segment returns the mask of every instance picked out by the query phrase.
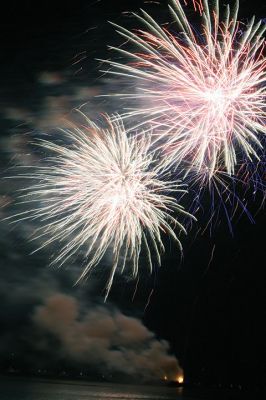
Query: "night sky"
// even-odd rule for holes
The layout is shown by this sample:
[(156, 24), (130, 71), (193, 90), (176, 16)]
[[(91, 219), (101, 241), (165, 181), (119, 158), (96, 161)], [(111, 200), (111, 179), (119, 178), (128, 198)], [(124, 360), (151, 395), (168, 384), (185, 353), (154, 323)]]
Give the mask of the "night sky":
[[(157, 373), (152, 367), (144, 367), (133, 356), (131, 369), (126, 365), (118, 367), (117, 351), (138, 353), (149, 349), (148, 357), (152, 360), (155, 354), (170, 367), (179, 368), (174, 356), (184, 370), (187, 382), (214, 385), (242, 385), (257, 389), (263, 387), (266, 381), (265, 320), (266, 316), (265, 263), (265, 212), (261, 206), (262, 196), (247, 195), (252, 222), (245, 214), (237, 213), (232, 223), (232, 234), (222, 210), (212, 229), (204, 229), (208, 221), (208, 212), (199, 211), (198, 223), (193, 225), (187, 237), (182, 238), (184, 253), (182, 258), (173, 243), (166, 239), (166, 250), (161, 267), (151, 277), (143, 264), (135, 295), (136, 281), (129, 276), (116, 276), (109, 298), (104, 304), (104, 289), (108, 259), (104, 260), (88, 280), (77, 286), (72, 286), (82, 269), (81, 255), (60, 269), (49, 267), (52, 247), (29, 255), (37, 247), (29, 238), (35, 228), (34, 221), (11, 225), (6, 221), (0, 221), (0, 368), (3, 373), (14, 370), (25, 373), (47, 370), (56, 376), (63, 370), (72, 371), (87, 370), (95, 377), (115, 372), (148, 378)], [(38, 164), (38, 155), (30, 143), (32, 139), (58, 129), (64, 117), (71, 118), (74, 108), (84, 104), (83, 111), (93, 118), (98, 112), (117, 112), (119, 105), (110, 99), (95, 96), (107, 93), (119, 86), (119, 81), (100, 72), (101, 67), (95, 58), (108, 58), (112, 55), (106, 45), (118, 45), (121, 40), (107, 21), (111, 20), (124, 26), (137, 27), (137, 22), (125, 12), (138, 10), (141, 6), (165, 23), (170, 19), (164, 1), (160, 5), (140, 0), (110, 1), (68, 1), (63, 5), (58, 2), (9, 2), (1, 12), (0, 99), (1, 104), (0, 157), (1, 177), (16, 174), (16, 166)], [(24, 184), (19, 180), (0, 179), (0, 217), (5, 218), (15, 211), (16, 191)], [(266, 18), (266, 8), (257, 1), (240, 1), (240, 16), (244, 22), (254, 14), (261, 18)], [(209, 209), (208, 194), (202, 198), (202, 208)], [(99, 349), (99, 359), (94, 361), (92, 347)], [(103, 347), (100, 340), (103, 331), (107, 331)], [(86, 335), (93, 339), (86, 350)], [(73, 339), (66, 332), (72, 329)]]

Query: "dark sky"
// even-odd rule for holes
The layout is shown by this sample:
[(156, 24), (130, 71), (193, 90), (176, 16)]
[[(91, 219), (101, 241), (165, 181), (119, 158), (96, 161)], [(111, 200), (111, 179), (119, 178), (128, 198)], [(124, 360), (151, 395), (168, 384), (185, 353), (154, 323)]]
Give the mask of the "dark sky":
[[(99, 319), (126, 329), (124, 337), (130, 337), (130, 332), (140, 332), (138, 341), (134, 344), (128, 339), (128, 349), (159, 345), (159, 353), (163, 360), (168, 350), (158, 339), (165, 339), (183, 367), (187, 378), (192, 381), (220, 382), (264, 385), (266, 376), (265, 327), (266, 290), (265, 285), (265, 211), (260, 209), (261, 197), (254, 199), (247, 195), (254, 224), (244, 215), (238, 214), (233, 222), (233, 234), (231, 234), (223, 211), (212, 230), (203, 231), (208, 219), (203, 212), (198, 214), (199, 222), (183, 240), (184, 256), (182, 261), (172, 243), (168, 243), (162, 267), (150, 277), (143, 267), (135, 299), (131, 301), (136, 283), (128, 277), (117, 277), (107, 303), (103, 303), (104, 274), (101, 269), (89, 280), (80, 286), (72, 286), (80, 267), (80, 260), (59, 270), (48, 267), (51, 248), (31, 255), (35, 245), (27, 239), (34, 228), (33, 222), (10, 226), (5, 220), (0, 223), (0, 316), (1, 324), (0, 339), (1, 369), (18, 365), (21, 370), (46, 366), (45, 360), (56, 342), (61, 350), (53, 356), (58, 369), (71, 365), (91, 365), (77, 353), (66, 350), (73, 345), (62, 333), (68, 326), (68, 318), (76, 319), (75, 312), (80, 312), (78, 319), (80, 323)], [(0, 157), (1, 176), (8, 175), (10, 167), (36, 162), (36, 154), (32, 154), (28, 143), (30, 139), (57, 126), (60, 118), (82, 103), (87, 103), (86, 109), (89, 115), (102, 111), (116, 111), (110, 100), (97, 100), (94, 96), (102, 93), (118, 83), (100, 73), (97, 58), (109, 58), (107, 46), (119, 43), (119, 39), (106, 20), (132, 25), (132, 18), (120, 13), (144, 7), (162, 20), (168, 21), (167, 9), (154, 4), (146, 4), (142, 1), (87, 1), (52, 2), (9, 2), (1, 12), (0, 97), (1, 112)], [(13, 212), (15, 191), (22, 183), (1, 181), (0, 194), (0, 216), (4, 217)], [(242, 20), (255, 14), (261, 18), (266, 18), (266, 11), (258, 1), (240, 1)], [(57, 330), (51, 327), (54, 320), (45, 316), (63, 314), (68, 306), (74, 310), (72, 317), (68, 315)], [(101, 356), (110, 371), (115, 368), (113, 348)], [(132, 328), (128, 319), (121, 327), (120, 318), (135, 317)], [(209, 208), (207, 194), (202, 200), (203, 207)], [(137, 372), (142, 366), (132, 361)], [(115, 346), (125, 345), (122, 338)], [(105, 329), (97, 324), (97, 332)], [(112, 332), (108, 339), (113, 340)]]

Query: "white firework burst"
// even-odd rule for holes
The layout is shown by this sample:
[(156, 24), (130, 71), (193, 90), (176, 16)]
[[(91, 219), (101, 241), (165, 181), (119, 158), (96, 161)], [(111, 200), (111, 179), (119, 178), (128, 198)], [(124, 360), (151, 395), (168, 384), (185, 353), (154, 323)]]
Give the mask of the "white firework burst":
[(154, 255), (160, 265), (160, 256), (164, 248), (162, 240), (162, 233), (168, 234), (182, 247), (175, 230), (185, 231), (183, 225), (175, 218), (174, 213), (189, 215), (173, 196), (174, 192), (185, 192), (184, 186), (160, 178), (160, 168), (154, 163), (153, 154), (149, 152), (150, 141), (143, 138), (139, 140), (127, 136), (122, 121), (117, 118), (115, 123), (106, 117), (106, 128), (101, 128), (85, 117), (86, 126), (75, 126), (63, 131), (64, 144), (59, 144), (41, 139), (38, 144), (45, 150), (52, 153), (43, 164), (22, 176), (37, 181), (30, 185), (22, 195), (22, 202), (30, 205), (29, 209), (12, 217), (17, 221), (25, 219), (37, 220), (40, 225), (34, 236), (43, 242), (39, 248), (55, 243), (59, 251), (53, 262), (61, 265), (78, 252), (85, 248), (85, 267), (79, 279), (83, 278), (93, 267), (97, 266), (109, 248), (113, 255), (112, 266), (106, 290), (106, 297), (112, 285), (114, 274), (118, 267), (123, 271), (127, 262), (131, 265), (133, 276), (137, 276), (140, 252), (142, 247), (146, 250), (150, 270), (152, 269)]

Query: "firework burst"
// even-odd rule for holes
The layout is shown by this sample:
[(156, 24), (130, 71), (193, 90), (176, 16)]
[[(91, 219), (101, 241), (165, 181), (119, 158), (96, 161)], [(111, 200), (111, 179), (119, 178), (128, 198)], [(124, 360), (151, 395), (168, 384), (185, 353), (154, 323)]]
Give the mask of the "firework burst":
[(239, 165), (248, 160), (259, 160), (262, 147), (261, 140), (266, 131), (265, 122), (265, 92), (266, 62), (263, 52), (265, 43), (263, 36), (265, 25), (252, 19), (247, 25), (237, 21), (238, 9), (238, 1), (232, 11), (227, 5), (224, 18), (220, 18), (219, 1), (215, 2), (214, 8), (210, 9), (207, 0), (193, 2), (195, 10), (202, 16), (201, 32), (197, 32), (189, 22), (179, 1), (173, 0), (169, 9), (178, 28), (173, 34), (173, 26), (169, 25), (168, 29), (162, 27), (149, 15), (144, 11), (137, 17), (147, 29), (131, 32), (117, 25), (118, 32), (132, 44), (138, 48), (139, 52), (134, 53), (121, 48), (114, 48), (125, 56), (134, 59), (132, 63), (109, 62), (114, 68), (109, 72), (137, 80), (137, 92), (117, 95), (136, 101), (142, 101), (142, 107), (126, 110), (123, 117), (142, 118), (141, 124), (151, 127), (155, 133), (153, 139), (162, 150), (163, 164), (177, 166), (184, 161), (198, 171), (207, 167), (210, 179), (217, 170), (222, 170), (230, 176), (236, 174)]
[(118, 119), (113, 124), (107, 116), (103, 129), (86, 118), (86, 126), (75, 126), (68, 130), (63, 130), (63, 144), (41, 140), (39, 144), (45, 152), (52, 152), (51, 156), (44, 160), (44, 164), (27, 174), (23, 174), (24, 177), (35, 180), (22, 196), (22, 202), (30, 203), (30, 209), (13, 217), (17, 220), (30, 219), (37, 220), (40, 225), (34, 237), (42, 240), (41, 248), (55, 242), (60, 251), (53, 262), (61, 265), (85, 246), (85, 255), (86, 265), (79, 279), (85, 277), (88, 272), (100, 262), (107, 250), (111, 249), (113, 256), (111, 273), (107, 284), (106, 295), (109, 293), (115, 272), (119, 266), (123, 272), (126, 262), (132, 266), (134, 277), (138, 272), (139, 258), (142, 246), (146, 252), (151, 271), (154, 255), (160, 265), (160, 255), (164, 248), (161, 235), (163, 232), (171, 236), (181, 248), (180, 242), (174, 230), (185, 231), (181, 223), (173, 216), (175, 212), (189, 216), (173, 197), (173, 192), (185, 192), (184, 187), (176, 182), (171, 182), (159, 179), (160, 168), (154, 164), (153, 156), (149, 151), (150, 142), (146, 139), (127, 138), (122, 122)]

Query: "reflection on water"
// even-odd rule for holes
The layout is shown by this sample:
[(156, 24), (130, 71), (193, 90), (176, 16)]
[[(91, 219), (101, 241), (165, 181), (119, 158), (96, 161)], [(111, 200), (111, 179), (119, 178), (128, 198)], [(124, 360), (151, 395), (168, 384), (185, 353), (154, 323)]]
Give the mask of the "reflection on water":
[(44, 380), (10, 377), (6, 378), (2, 376), (0, 379), (0, 400), (109, 400), (167, 400), (260, 400), (265, 397), (257, 395), (259, 393), (251, 393), (240, 390), (231, 390), (203, 389), (189, 388), (184, 389), (176, 387), (160, 386), (153, 386), (101, 383), (97, 382), (91, 383), (76, 381)]
[(94, 383), (90, 384), (71, 382), (47, 381), (21, 380), (17, 379), (13, 380), (10, 379), (6, 380), (1, 379), (0, 383), (1, 393), (1, 400), (91, 400), (112, 400), (119, 399), (138, 400), (142, 399), (149, 400), (177, 400), (182, 399), (182, 388), (177, 388), (142, 386), (138, 386)]

